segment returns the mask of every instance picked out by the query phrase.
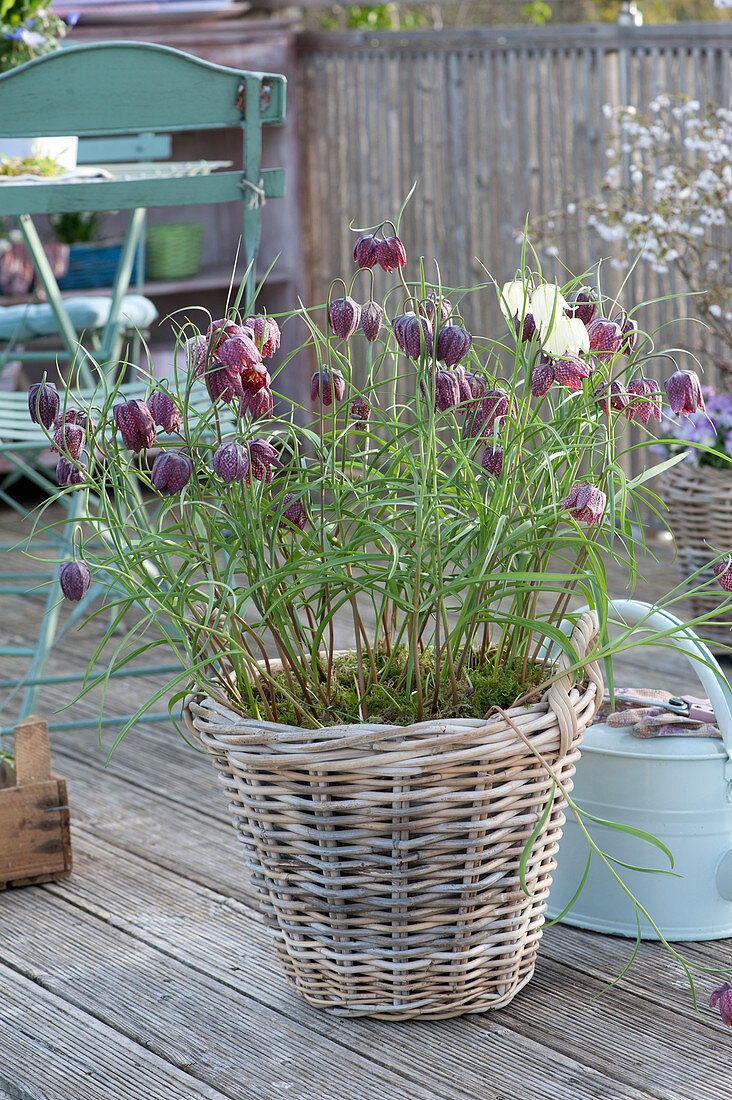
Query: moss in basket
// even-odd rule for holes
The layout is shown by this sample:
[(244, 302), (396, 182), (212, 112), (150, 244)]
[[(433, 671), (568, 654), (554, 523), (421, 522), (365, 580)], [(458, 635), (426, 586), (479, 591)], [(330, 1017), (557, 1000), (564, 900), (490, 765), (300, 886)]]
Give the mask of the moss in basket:
[[(418, 702), (414, 691), (406, 691), (408, 650), (401, 646), (391, 657), (382, 653), (374, 656), (378, 681), (368, 686), (362, 698), (358, 684), (358, 662), (355, 652), (334, 658), (329, 707), (317, 714), (319, 724), (358, 723), (365, 720), (396, 725), (409, 725), (419, 720)], [(535, 662), (525, 668), (519, 660), (497, 668), (490, 658), (470, 668), (467, 675), (459, 681), (455, 698), (448, 683), (442, 682), (432, 716), (438, 718), (482, 717), (495, 707), (509, 707), (542, 681), (545, 675), (545, 667)], [(293, 725), (302, 724), (304, 716), (282, 690), (288, 684), (284, 672), (274, 676), (273, 694), (277, 721)], [(435, 649), (428, 649), (420, 659), (420, 676), (427, 692), (434, 694), (435, 670)]]

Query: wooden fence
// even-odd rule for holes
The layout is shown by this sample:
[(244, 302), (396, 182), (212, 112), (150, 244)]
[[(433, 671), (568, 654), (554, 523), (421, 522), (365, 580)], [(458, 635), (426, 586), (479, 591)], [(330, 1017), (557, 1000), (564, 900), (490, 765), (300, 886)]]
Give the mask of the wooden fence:
[[(403, 219), (403, 237), (413, 255), (425, 255), (430, 276), (432, 257), (438, 258), (443, 285), (466, 286), (485, 278), (483, 264), (500, 280), (510, 277), (521, 257), (514, 236), (528, 214), (540, 215), (596, 190), (606, 167), (603, 104), (633, 103), (641, 110), (658, 92), (680, 93), (730, 106), (732, 23), (641, 27), (599, 25), (398, 33), (357, 32), (301, 35), (297, 69), (300, 130), (302, 202), (309, 300), (322, 302), (331, 278), (351, 273), (353, 238), (347, 223), (366, 227), (394, 214), (415, 180), (419, 183)], [(584, 227), (559, 242), (562, 259), (578, 274), (593, 264), (608, 248), (592, 231)], [(624, 296), (627, 301), (646, 301), (681, 291), (681, 286), (640, 264)], [(466, 320), (479, 332), (492, 331), (498, 319), (494, 300), (487, 294), (465, 307)], [(644, 319), (649, 330), (691, 307), (684, 303), (664, 304), (651, 308)], [(699, 326), (678, 326), (673, 336), (694, 347)]]

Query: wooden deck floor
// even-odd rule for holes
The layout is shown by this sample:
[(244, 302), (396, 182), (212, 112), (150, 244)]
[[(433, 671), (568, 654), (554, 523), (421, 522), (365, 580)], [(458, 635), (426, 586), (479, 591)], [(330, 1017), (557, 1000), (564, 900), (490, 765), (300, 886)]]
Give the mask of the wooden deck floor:
[[(64, 882), (10, 890), (0, 894), (0, 1100), (187, 1100), (193, 1098), (249, 1100), (557, 1100), (728, 1100), (732, 1092), (732, 1034), (705, 1004), (716, 980), (700, 976), (700, 1010), (695, 1013), (683, 974), (660, 946), (644, 943), (630, 973), (608, 990), (632, 950), (628, 941), (556, 926), (545, 932), (535, 979), (500, 1012), (435, 1022), (390, 1023), (333, 1019), (306, 1005), (286, 984), (270, 952), (268, 936), (253, 905), (240, 850), (211, 765), (165, 724), (136, 726), (105, 767), (112, 728), (100, 746), (95, 729), (53, 732), (52, 752), (55, 769), (69, 781), (75, 868)], [(692, 688), (696, 682), (685, 660), (649, 653), (617, 664), (620, 681)], [(32, 634), (38, 614), (34, 603), (3, 599), (2, 643)], [(91, 649), (91, 635), (75, 635), (54, 655), (49, 671), (60, 675), (81, 666)], [(692, 964), (732, 966), (732, 940), (683, 947)], [(155, 679), (117, 680), (106, 712), (129, 709), (130, 699), (156, 686)], [(68, 683), (46, 691), (40, 709), (47, 718), (72, 693)], [(93, 720), (99, 701), (88, 697), (74, 707), (73, 717)], [(0, 537), (19, 531), (13, 516), (0, 512)], [(3, 677), (15, 666), (5, 661)]]

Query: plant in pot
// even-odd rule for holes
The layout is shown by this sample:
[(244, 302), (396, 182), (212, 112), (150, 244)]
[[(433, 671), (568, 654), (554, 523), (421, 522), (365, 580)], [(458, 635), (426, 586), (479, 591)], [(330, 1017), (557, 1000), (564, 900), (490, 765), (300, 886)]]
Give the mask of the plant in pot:
[[(53, 13), (47, 0), (0, 0), (0, 74), (58, 49), (69, 28), (77, 24), (79, 16), (76, 12), (69, 13), (65, 20)], [(9, 159), (50, 158), (61, 166), (63, 171), (76, 167), (77, 137), (54, 137), (4, 139), (0, 153)]]
[[(123, 401), (105, 379), (85, 406), (43, 383), (31, 390), (28, 407), (59, 450), (59, 492), (80, 494), (75, 556), (60, 569), (64, 597), (81, 601), (93, 575), (108, 581), (110, 671), (162, 644), (177, 653), (182, 668), (138, 713), (171, 690), (195, 739), (213, 755), (248, 851), (252, 874), (285, 971), (311, 1003), (340, 1013), (388, 1018), (447, 1016), (505, 1005), (532, 976), (557, 847), (582, 738), (603, 697), (599, 660), (628, 645), (629, 631), (610, 641), (604, 563), (608, 555), (633, 571), (643, 544), (647, 472), (630, 479), (622, 469), (627, 423), (661, 416), (661, 390), (639, 370), (635, 326), (601, 317), (601, 302), (576, 279), (562, 288), (529, 271), (525, 250), (518, 278), (457, 293), (405, 273), (406, 253), (396, 227), (387, 222), (355, 242), (356, 272), (349, 283), (334, 282), (325, 309), (296, 309), (282, 320), (307, 325), (305, 345), (279, 369), (312, 356), (312, 420), (303, 426), (306, 405), (276, 397), (277, 320), (262, 314), (241, 317), (238, 304), (199, 331), (181, 331), (173, 379), (151, 383), (148, 400)], [(470, 334), (462, 319), (466, 305), (478, 309), (497, 291), (508, 329), (494, 339)], [(673, 404), (689, 382), (676, 374), (666, 384)], [(392, 284), (377, 303), (375, 288), (384, 271)]]
[[(100, 239), (106, 212), (90, 212), (75, 211), (50, 215), (51, 225), (57, 241), (68, 246), (69, 250), (68, 268), (59, 282), (60, 289), (65, 290), (100, 287), (113, 285), (119, 262), (123, 242), (118, 239)], [(136, 259), (130, 276), (134, 281), (137, 271)]]

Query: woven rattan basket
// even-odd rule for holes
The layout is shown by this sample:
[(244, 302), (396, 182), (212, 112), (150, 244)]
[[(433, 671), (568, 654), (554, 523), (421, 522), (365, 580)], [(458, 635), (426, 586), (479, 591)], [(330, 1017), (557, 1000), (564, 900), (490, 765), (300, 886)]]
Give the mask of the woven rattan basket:
[[(660, 479), (659, 494), (668, 506), (668, 522), (676, 541), (677, 565), (680, 578), (683, 582), (697, 570), (708, 564), (717, 551), (732, 550), (732, 473), (709, 467), (700, 467), (691, 461), (685, 460), (663, 472)], [(691, 595), (687, 600), (691, 618), (714, 611), (722, 601), (724, 593), (713, 583), (707, 593)], [(721, 644), (726, 646), (732, 644), (732, 632), (729, 625), (710, 623), (696, 628), (700, 636), (714, 647)], [(700, 578), (693, 580), (696, 586), (705, 578), (713, 582), (714, 575), (710, 567)]]
[[(215, 759), (239, 834), (248, 849), (252, 878), (286, 975), (311, 1004), (344, 1015), (370, 1015), (381, 1018), (444, 1017), (506, 1005), (532, 976), (564, 814), (546, 764), (570, 789), (583, 733), (602, 699), (602, 678), (597, 664), (589, 662), (580, 687), (567, 675), (557, 680), (540, 703), (507, 711), (508, 719), (431, 721), (401, 728), (365, 724), (309, 731), (240, 717), (226, 707), (202, 696), (190, 696), (185, 707), (189, 728)], [(581, 657), (589, 651), (598, 625), (593, 612), (580, 618), (572, 642)], [(527, 896), (521, 886), (519, 868), (522, 851), (552, 799), (550, 807), (526, 865)]]

